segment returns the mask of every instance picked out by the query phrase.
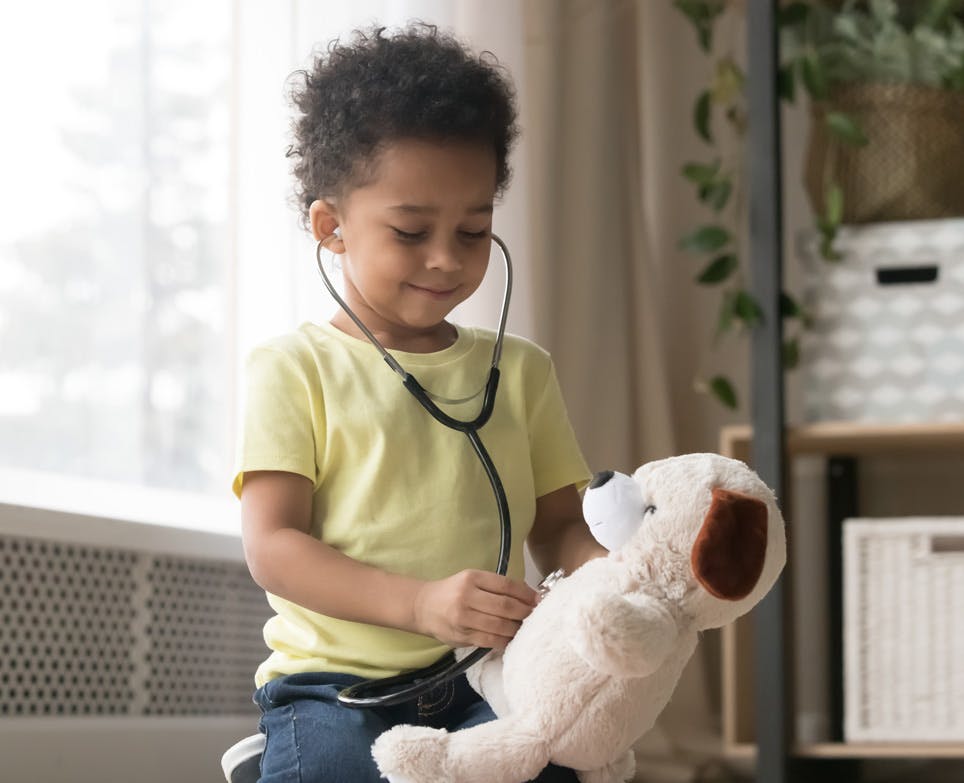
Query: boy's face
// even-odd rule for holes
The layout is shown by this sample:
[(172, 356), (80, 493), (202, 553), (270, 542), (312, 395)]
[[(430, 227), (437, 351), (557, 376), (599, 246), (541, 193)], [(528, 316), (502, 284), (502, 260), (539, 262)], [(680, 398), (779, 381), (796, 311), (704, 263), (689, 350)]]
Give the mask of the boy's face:
[(494, 151), (483, 145), (460, 142), (448, 144), (416, 140), (401, 140), (390, 145), (380, 154), (372, 181), (351, 191), (339, 206), (338, 215), (345, 252), (343, 267), (346, 301), (365, 324), (396, 347), (404, 347), (408, 339), (429, 336), (441, 327), (449, 312), (473, 293), (481, 283), (488, 264), (493, 203), (496, 185), (496, 160)]

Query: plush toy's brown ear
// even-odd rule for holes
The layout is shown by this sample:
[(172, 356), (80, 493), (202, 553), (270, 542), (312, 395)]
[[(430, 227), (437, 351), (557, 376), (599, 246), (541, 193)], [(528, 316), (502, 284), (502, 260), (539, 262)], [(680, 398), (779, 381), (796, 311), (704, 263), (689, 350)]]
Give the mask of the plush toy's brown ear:
[(758, 581), (764, 565), (767, 541), (767, 525), (768, 513), (766, 504), (750, 496), (718, 488), (713, 490), (712, 503), (695, 542), (691, 556), (691, 566), (697, 579), (707, 591), (718, 598), (729, 600), (739, 600), (749, 594)]

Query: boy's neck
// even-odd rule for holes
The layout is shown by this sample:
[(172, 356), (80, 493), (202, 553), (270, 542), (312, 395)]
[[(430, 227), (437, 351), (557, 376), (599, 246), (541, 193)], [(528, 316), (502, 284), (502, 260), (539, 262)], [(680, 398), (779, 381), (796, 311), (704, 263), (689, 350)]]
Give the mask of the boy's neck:
[[(443, 321), (437, 325), (425, 330), (405, 330), (373, 327), (365, 323), (384, 348), (411, 353), (431, 353), (443, 350), (453, 345), (458, 337), (457, 327), (447, 321)], [(331, 318), (330, 323), (340, 331), (358, 339), (369, 342), (367, 337), (344, 311), (340, 311)]]

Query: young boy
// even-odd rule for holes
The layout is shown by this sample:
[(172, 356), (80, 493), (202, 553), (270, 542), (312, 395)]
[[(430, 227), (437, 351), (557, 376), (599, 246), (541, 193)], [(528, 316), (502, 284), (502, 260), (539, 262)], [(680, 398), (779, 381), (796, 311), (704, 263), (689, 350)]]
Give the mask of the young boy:
[[(519, 337), (505, 338), (500, 385), (492, 418), (479, 432), (502, 477), (511, 512), (513, 534), (508, 576), (495, 574), (500, 526), (489, 483), (464, 435), (437, 424), (408, 393), (352, 319), (342, 310), (329, 323), (307, 324), (254, 350), (247, 366), (247, 402), (234, 489), (241, 499), (245, 553), (249, 567), (276, 613), (264, 629), (272, 653), (255, 675), (266, 743), (261, 781), (379, 781), (369, 747), (381, 732), (400, 723), (419, 723), (457, 730), (495, 717), (461, 676), (408, 704), (365, 711), (339, 706), (336, 693), (352, 683), (427, 666), (458, 646), (505, 647), (535, 603), (535, 592), (524, 583), (523, 542), (545, 574), (561, 566), (571, 572), (589, 558), (605, 554), (586, 529), (577, 490), (590, 478), (568, 420), (551, 360), (543, 350)], [(345, 301), (377, 339), (436, 397), (463, 401), (443, 406), (453, 417), (474, 418), (479, 408), (496, 335), (484, 329), (459, 327), (445, 318), (479, 287), (487, 268), (494, 201), (509, 181), (508, 152), (517, 133), (512, 89), (491, 57), (478, 57), (431, 27), (416, 26), (392, 35), (379, 28), (328, 48), (293, 93), (299, 115), (291, 150), (303, 214), (315, 238), (342, 259)], [(549, 767), (537, 780), (575, 781), (572, 771)]]

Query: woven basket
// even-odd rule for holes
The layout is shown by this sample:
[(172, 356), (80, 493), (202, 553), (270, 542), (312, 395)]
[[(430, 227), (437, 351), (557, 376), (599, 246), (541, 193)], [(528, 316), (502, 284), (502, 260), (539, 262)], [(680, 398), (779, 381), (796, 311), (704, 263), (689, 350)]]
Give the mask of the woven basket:
[[(964, 216), (964, 93), (916, 85), (884, 84), (856, 84), (837, 89), (828, 101), (813, 104), (811, 128), (805, 173), (805, 184), (813, 209), (823, 215), (826, 188), (829, 181), (841, 185), (844, 197), (843, 223), (861, 223), (901, 220), (931, 219)], [(842, 111), (853, 119), (870, 140), (863, 148), (851, 145), (830, 134), (823, 119), (827, 111)]]

